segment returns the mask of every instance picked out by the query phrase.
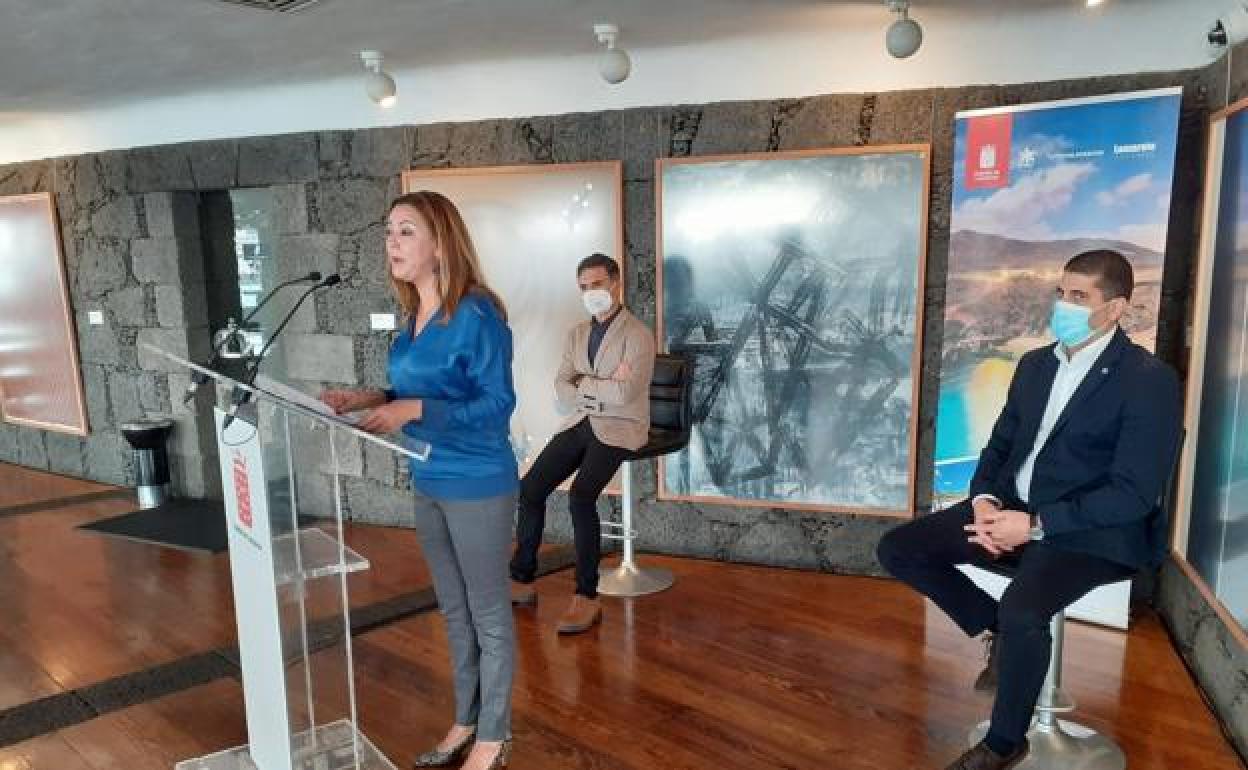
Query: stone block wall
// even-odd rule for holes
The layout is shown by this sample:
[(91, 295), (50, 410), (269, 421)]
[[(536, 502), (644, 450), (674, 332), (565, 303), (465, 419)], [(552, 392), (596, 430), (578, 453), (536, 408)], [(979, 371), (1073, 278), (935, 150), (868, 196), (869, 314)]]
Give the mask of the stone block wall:
[[(1248, 648), (1244, 642), (1246, 635), (1226, 613), (1219, 613), (1185, 568), (1172, 556), (1161, 570), (1155, 604), (1169, 629), (1176, 647), (1192, 671), (1241, 756), (1248, 757)], [(1240, 44), (1233, 53), (1210, 66), (1204, 74), (1211, 97), (1211, 107), (1217, 108), (1248, 97), (1248, 45)], [(1193, 186), (1204, 184), (1204, 148), (1191, 148), (1190, 163), (1178, 172), (1185, 177), (1191, 177)], [(1194, 200), (1185, 203), (1193, 212), (1197, 232), (1200, 224), (1199, 202)], [(1190, 318), (1192, 298), (1189, 297), (1187, 314)], [(1190, 265), (1194, 272), (1196, 259)]]
[[(118, 484), (134, 484), (135, 470), (131, 452), (118, 429), (123, 422), (150, 415), (173, 415), (179, 422), (170, 464), (177, 486), (187, 494), (208, 496), (219, 493), (217, 474), (207, 472), (216, 447), (205, 452), (196, 415), (178, 412), (171, 395), (182, 388), (175, 366), (140, 347), (145, 342), (182, 355), (203, 356), (203, 279), (195, 201), (186, 193), (135, 190), (129, 182), (129, 159), (122, 152), (30, 163), (0, 175), (2, 193), (50, 191), (55, 194), (77, 333), (90, 430), (86, 439), (0, 423), (0, 458), (51, 471)], [(87, 321), (90, 310), (102, 313), (103, 325), (92, 325)]]
[[(313, 270), (340, 272), (344, 284), (319, 294), (295, 319), (283, 344), (284, 375), (313, 391), (325, 384), (382, 385), (390, 334), (368, 328), (368, 313), (395, 311), (383, 269), (382, 219), (387, 202), (398, 194), (403, 169), (623, 160), (628, 303), (640, 317), (653, 324), (655, 303), (655, 160), (661, 157), (930, 142), (933, 154), (921, 394), (919, 408), (918, 508), (930, 505), (931, 467), (951, 205), (954, 114), (959, 110), (1176, 85), (1185, 86), (1179, 160), (1163, 299), (1159, 348), (1165, 357), (1177, 361), (1195, 240), (1205, 120), (1224, 100), (1215, 75), (1203, 70), (1031, 84), (816, 96), (809, 98), (645, 108), (593, 113), (205, 141), (0, 167), (0, 192), (56, 189), (68, 239), (83, 240), (74, 264), (76, 311), (105, 300), (112, 309), (107, 334), (82, 327), (85, 373), (97, 429), (107, 436), (117, 414), (131, 409), (176, 410), (169, 396), (180, 392), (179, 376), (136, 354), (133, 341), (152, 339), (193, 354), (205, 350), (209, 329), (199, 297), (171, 290), (205, 281), (193, 247), (174, 224), (177, 203), (200, 193), (238, 187), (273, 188), (275, 249), (283, 278)], [(656, 501), (655, 463), (635, 467), (641, 547), (672, 553), (834, 571), (878, 573), (873, 546), (896, 520), (871, 516)], [(341, 497), (348, 514), (360, 520), (405, 524), (410, 521), (406, 467), (380, 451), (351, 449)], [(47, 440), (24, 429), (0, 428), (0, 458), (49, 466)], [(124, 481), (124, 454), (97, 449), (81, 464), (84, 476)], [(203, 427), (178, 440), (178, 452), (211, 452)], [(555, 538), (570, 534), (561, 500), (550, 521)], [(307, 494), (328, 495), (328, 478), (306, 479)], [(119, 325), (115, 313), (141, 309), (142, 319)], [(129, 371), (139, 375), (133, 387), (122, 382)]]
[[(342, 273), (344, 284), (321, 294), (292, 322), (284, 347), (285, 375), (312, 390), (328, 384), (382, 385), (390, 334), (368, 329), (368, 312), (394, 312), (384, 274), (381, 219), (404, 169), (623, 160), (628, 303), (640, 317), (653, 324), (655, 301), (655, 160), (662, 157), (929, 142), (933, 153), (924, 313), (926, 317), (919, 415), (918, 508), (928, 507), (951, 211), (954, 113), (961, 110), (1179, 85), (1184, 91), (1158, 342), (1158, 354), (1184, 371), (1183, 347), (1199, 222), (1207, 121), (1211, 112), (1248, 93), (1248, 48), (1240, 47), (1232, 65), (1226, 58), (1201, 70), (1013, 85), (826, 95), (795, 99), (660, 107), (525, 118), (205, 141), (0, 166), (0, 195), (49, 190), (56, 194), (69, 270), (92, 433), (86, 440), (0, 423), (0, 460), (118, 484), (133, 483), (134, 470), (116, 425), (142, 414), (173, 414), (179, 422), (173, 445), (176, 491), (194, 496), (220, 494), (206, 391), (193, 411), (180, 406), (187, 376), (137, 347), (145, 341), (202, 359), (207, 352), (210, 313), (196, 195), (239, 187), (273, 188), (275, 245), (283, 278), (314, 270)], [(647, 461), (635, 468), (641, 548), (677, 554), (857, 574), (879, 574), (873, 547), (896, 520), (871, 516), (656, 501), (655, 464)], [(1242, 752), (1248, 749), (1248, 665), (1229, 631), (1184, 573), (1172, 564), (1161, 573), (1159, 607)], [(388, 453), (348, 439), (336, 446), (343, 472), (338, 486), (345, 512), (357, 520), (402, 526), (411, 525), (407, 467)], [(326, 437), (305, 426), (295, 431), (301, 468), (297, 491), (311, 513), (329, 513), (335, 500)], [(562, 500), (556, 500), (550, 521), (553, 539), (570, 536)], [(87, 310), (104, 311), (105, 326), (87, 326)]]

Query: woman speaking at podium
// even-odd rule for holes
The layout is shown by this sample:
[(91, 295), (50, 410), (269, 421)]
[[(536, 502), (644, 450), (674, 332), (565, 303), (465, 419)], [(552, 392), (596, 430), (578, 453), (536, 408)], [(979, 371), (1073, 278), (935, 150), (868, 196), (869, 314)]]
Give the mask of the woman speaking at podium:
[(453, 765), (466, 755), (466, 770), (490, 770), (507, 766), (510, 750), (510, 714), (515, 645), (507, 572), (507, 559), (518, 485), (516, 460), (509, 441), (509, 423), (515, 404), (512, 376), (512, 338), (502, 301), (486, 286), (472, 240), (457, 207), (441, 194), (424, 191), (402, 195), (391, 204), (387, 218), (385, 247), (391, 284), (405, 312), (405, 328), (390, 350), (388, 390), (326, 390), (321, 399), (339, 413), (368, 409), (358, 427), (380, 434), (400, 431), (433, 447), (427, 462), (411, 461), (417, 529), (445, 620), (452, 661), (456, 708), (455, 721), (441, 743), (415, 760), (417, 768)]

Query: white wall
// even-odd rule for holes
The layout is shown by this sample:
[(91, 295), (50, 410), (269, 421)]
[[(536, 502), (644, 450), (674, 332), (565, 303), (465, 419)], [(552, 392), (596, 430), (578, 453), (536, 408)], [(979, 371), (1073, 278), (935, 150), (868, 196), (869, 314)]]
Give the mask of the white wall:
[(551, 114), (651, 105), (792, 97), (829, 93), (1035, 81), (1204, 66), (1209, 60), (1202, 38), (1223, 0), (1115, 0), (1093, 13), (1062, 6), (1005, 12), (999, 8), (1026, 8), (1026, 2), (992, 1), (915, 10), (927, 33), (922, 51), (908, 61), (891, 60), (883, 50), (883, 31), (889, 19), (879, 6), (839, 6), (824, 19), (812, 19), (811, 33), (632, 51), (634, 75), (621, 86), (609, 87), (597, 77), (593, 57), (554, 56), (393, 73), (399, 85), (399, 105), (389, 111), (377, 108), (363, 96), (361, 74), (353, 71), (336, 80), (279, 87), (191, 93), (63, 112), (21, 113), (0, 111), (0, 163), (180, 141), (317, 130)]

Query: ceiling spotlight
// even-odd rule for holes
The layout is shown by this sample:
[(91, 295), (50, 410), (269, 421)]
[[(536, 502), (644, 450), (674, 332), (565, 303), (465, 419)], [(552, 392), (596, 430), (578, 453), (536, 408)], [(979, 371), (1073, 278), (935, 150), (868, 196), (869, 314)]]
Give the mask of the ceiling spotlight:
[(365, 82), (365, 89), (370, 99), (383, 108), (393, 107), (397, 101), (397, 88), (394, 79), (382, 69), (383, 56), (379, 51), (367, 50), (359, 52), (361, 60), (368, 73)]
[(1103, 4), (1104, 0), (1086, 0), (1086, 6), (1090, 8), (1093, 7), (1099, 6)]
[(898, 19), (888, 28), (886, 35), (886, 48), (894, 58), (906, 58), (914, 54), (921, 45), (923, 36), (922, 29), (917, 22), (909, 18), (910, 0), (886, 0), (889, 10), (898, 15)]
[(615, 24), (595, 24), (593, 29), (599, 43), (604, 44), (606, 48), (599, 58), (598, 67), (601, 77), (610, 84), (618, 84), (627, 79), (631, 71), (631, 61), (626, 51), (615, 46), (619, 31)]

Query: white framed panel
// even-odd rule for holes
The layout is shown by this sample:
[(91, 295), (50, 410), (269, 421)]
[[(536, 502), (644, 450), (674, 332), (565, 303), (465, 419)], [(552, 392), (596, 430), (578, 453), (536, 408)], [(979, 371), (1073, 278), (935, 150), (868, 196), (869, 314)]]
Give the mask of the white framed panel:
[(617, 259), (625, 276), (622, 212), (622, 163), (602, 162), (471, 168), (412, 170), (403, 173), (403, 192), (430, 190), (446, 196), (457, 206), (468, 227), (488, 283), (502, 298), (507, 308), (514, 344), (513, 367), (517, 404), (512, 421), (512, 439), (523, 473), (566, 419), (558, 407), (553, 384), (569, 329), (588, 318), (576, 282), (576, 265), (585, 257), (597, 251)]

